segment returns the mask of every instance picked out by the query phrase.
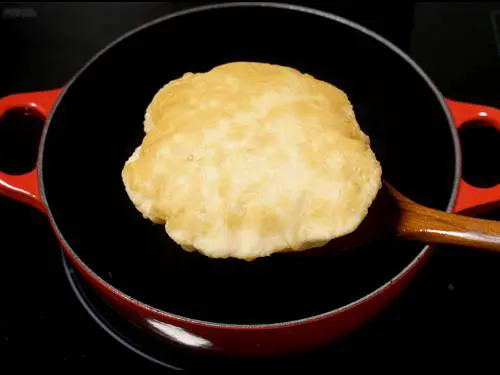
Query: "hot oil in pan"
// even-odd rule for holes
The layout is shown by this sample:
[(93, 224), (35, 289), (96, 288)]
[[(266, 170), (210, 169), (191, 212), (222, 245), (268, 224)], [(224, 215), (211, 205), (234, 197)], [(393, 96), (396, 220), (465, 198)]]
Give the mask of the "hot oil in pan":
[[(272, 323), (303, 318), (343, 306), (372, 291), (394, 276), (394, 269), (402, 269), (421, 248), (420, 244), (400, 244), (396, 241), (380, 241), (377, 246), (366, 246), (344, 252), (318, 254), (276, 254), (267, 258), (260, 258), (251, 262), (234, 259), (212, 259), (197, 253), (187, 253), (167, 238), (163, 228), (159, 226), (150, 233), (165, 242), (165, 249), (155, 248), (145, 249), (143, 258), (138, 256), (134, 265), (141, 277), (150, 277), (146, 284), (158, 286), (154, 289), (137, 290), (143, 300), (150, 304), (178, 314), (197, 319), (238, 324), (249, 324)], [(133, 280), (111, 280), (133, 290), (135, 286)], [(157, 262), (141, 262), (146, 256), (154, 258)]]

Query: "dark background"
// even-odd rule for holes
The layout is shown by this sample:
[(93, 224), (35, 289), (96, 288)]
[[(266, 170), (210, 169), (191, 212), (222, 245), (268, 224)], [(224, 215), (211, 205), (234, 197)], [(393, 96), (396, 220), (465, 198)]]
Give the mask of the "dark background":
[[(4, 348), (0, 353), (0, 373), (16, 373), (35, 367), (39, 370), (112, 370), (116, 372), (124, 370), (161, 373), (164, 369), (145, 360), (114, 341), (85, 312), (74, 295), (64, 274), (58, 245), (44, 216), (30, 208), (0, 197), (0, 292), (2, 296), (0, 314), (0, 339)], [(397, 363), (419, 364), (429, 368), (436, 363), (461, 367), (465, 364), (485, 365), (498, 374), (498, 339), (500, 331), (500, 257), (474, 250), (440, 247), (402, 298), (368, 326), (334, 349), (307, 357), (299, 365), (304, 367), (335, 368), (337, 363), (360, 364), (368, 356), (370, 365), (400, 367)], [(311, 2), (310, 6), (325, 9), (351, 19), (379, 33), (409, 53), (424, 68), (446, 97), (500, 107), (500, 63), (492, 12), (500, 8), (500, 3), (408, 3), (395, 5), (337, 2), (329, 4)], [(179, 8), (196, 4), (148, 3), (54, 4), (0, 3), (0, 95), (61, 87), (95, 53), (119, 35), (147, 21)], [(4, 120), (0, 127), (0, 170), (27, 171), (34, 161), (33, 145), (40, 130), (39, 123), (27, 121), (15, 127)], [(484, 137), (479, 130), (463, 138), (465, 171), (469, 180), (489, 184), (497, 182), (500, 175), (498, 133)], [(487, 217), (500, 219), (497, 211)]]

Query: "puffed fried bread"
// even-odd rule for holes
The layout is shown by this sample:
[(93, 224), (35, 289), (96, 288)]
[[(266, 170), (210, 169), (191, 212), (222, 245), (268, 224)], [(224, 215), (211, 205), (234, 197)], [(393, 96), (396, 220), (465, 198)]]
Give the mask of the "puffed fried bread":
[(145, 113), (144, 128), (145, 136), (123, 167), (122, 178), (127, 193), (135, 208), (147, 219), (164, 226), (167, 234), (186, 251), (197, 251), (211, 258), (234, 258), (250, 260), (284, 251), (301, 251), (324, 245), (331, 240), (353, 232), (364, 219), (381, 186), (381, 166), (370, 146), (370, 138), (361, 130), (347, 94), (331, 84), (287, 66), (250, 62), (231, 62), (201, 73), (187, 73), (163, 86), (154, 96)]

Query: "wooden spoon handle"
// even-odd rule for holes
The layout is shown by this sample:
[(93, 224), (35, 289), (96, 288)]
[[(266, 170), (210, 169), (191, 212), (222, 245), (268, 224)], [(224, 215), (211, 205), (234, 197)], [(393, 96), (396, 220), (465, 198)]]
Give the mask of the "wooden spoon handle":
[(401, 213), (403, 216), (399, 223), (398, 233), (406, 239), (416, 240), (428, 243), (435, 243), (459, 245), (491, 250), (500, 252), (500, 221), (487, 220), (469, 217), (461, 215), (444, 212), (421, 206), (413, 202), (405, 202), (404, 206)]

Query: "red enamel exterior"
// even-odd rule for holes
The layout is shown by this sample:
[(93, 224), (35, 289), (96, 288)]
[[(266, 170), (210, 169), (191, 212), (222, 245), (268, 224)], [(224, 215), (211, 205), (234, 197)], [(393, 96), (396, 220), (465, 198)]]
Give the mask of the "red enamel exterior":
[[(100, 278), (84, 265), (73, 251), (66, 246), (61, 233), (54, 230), (71, 262), (92, 286), (118, 311), (128, 319), (158, 335), (196, 349), (220, 353), (226, 355), (265, 356), (289, 353), (313, 348), (340, 338), (361, 326), (379, 312), (401, 293), (430, 255), (430, 247), (423, 251), (416, 261), (394, 279), (375, 292), (352, 304), (319, 316), (299, 321), (281, 324), (254, 326), (218, 325), (185, 319), (152, 308), (130, 298), (114, 288)], [(36, 170), (21, 176), (12, 176), (0, 172), (0, 192), (14, 199), (31, 205), (47, 213), (47, 209), (40, 193), (43, 185)], [(0, 99), (0, 117), (7, 111), (14, 108), (29, 108), (46, 119), (61, 90), (48, 91), (13, 95)], [(500, 201), (500, 185), (486, 190), (473, 187), (461, 180), (454, 211), (468, 210), (479, 207), (484, 209)], [(446, 100), (458, 129), (470, 120), (482, 120), (500, 130), (500, 111), (494, 108)], [(187, 335), (191, 340), (185, 341)]]
[[(38, 179), (39, 181), (38, 171), (36, 167), (34, 170), (25, 174), (13, 176), (0, 172), (0, 193), (5, 195), (11, 198), (30, 205), (46, 213), (46, 208), (42, 201), (40, 193)], [(47, 119), (50, 111), (61, 90), (57, 89), (46, 91), (11, 95), (0, 99), (0, 118), (9, 110), (23, 109), (29, 111), (45, 120)]]
[[(500, 185), (489, 188), (479, 188), (471, 186), (462, 179), (460, 181), (457, 200), (454, 209), (455, 211), (468, 212), (472, 211), (476, 212), (483, 211), (490, 209), (494, 206), (498, 205), (500, 196)], [(450, 100), (446, 100), (456, 125), (457, 129), (472, 121), (480, 121), (482, 124), (493, 127), (500, 131), (500, 110), (490, 107), (467, 103), (463, 103)]]

